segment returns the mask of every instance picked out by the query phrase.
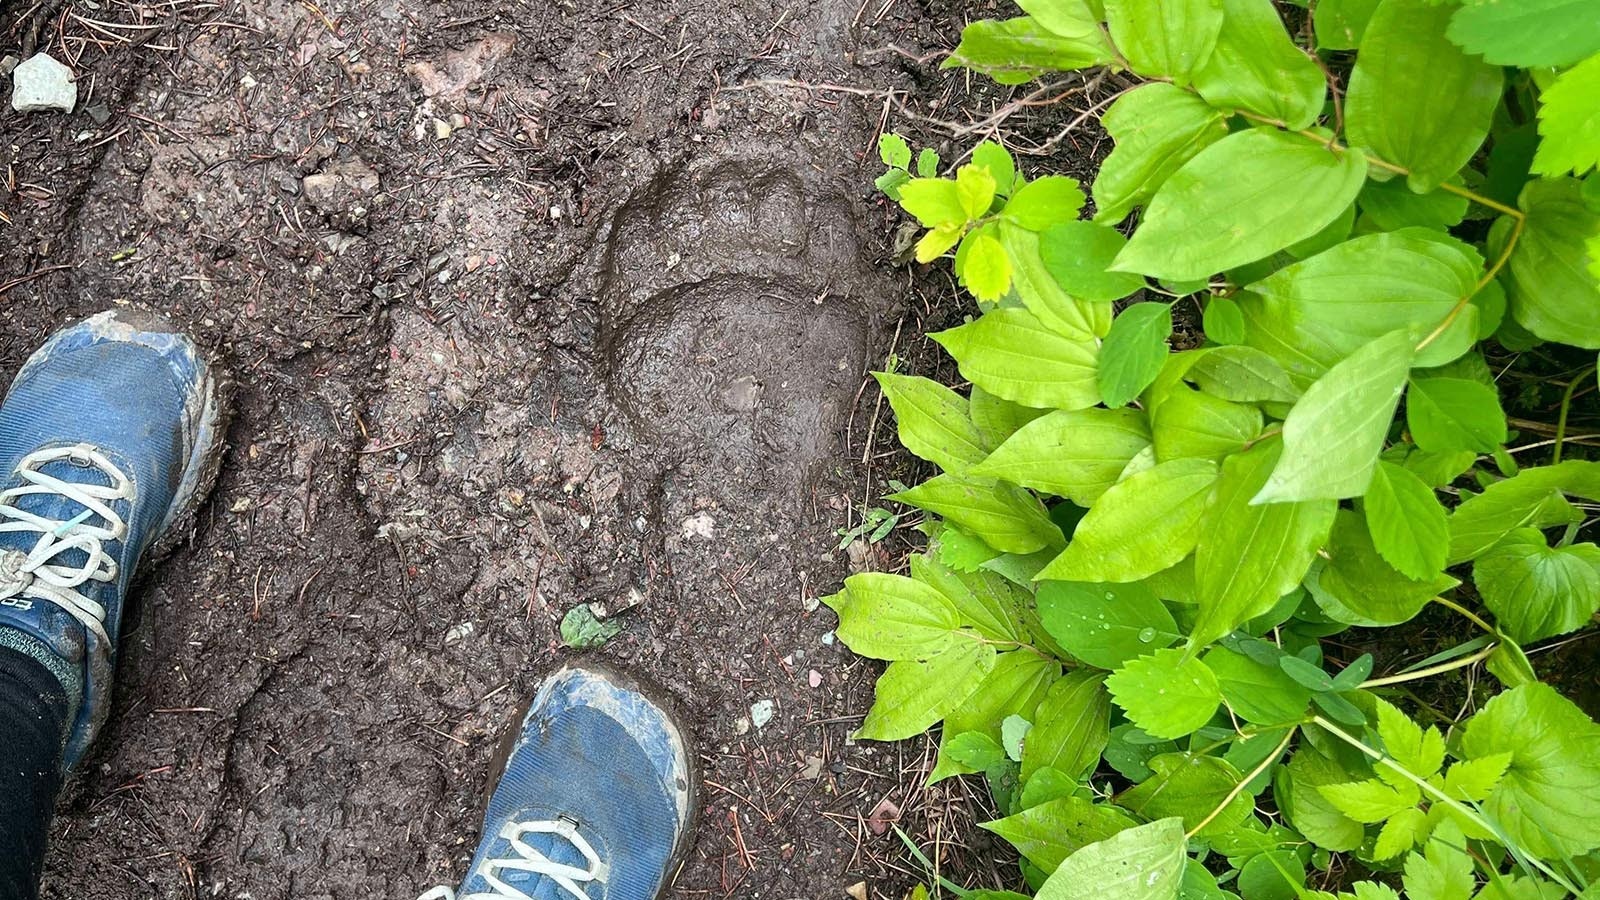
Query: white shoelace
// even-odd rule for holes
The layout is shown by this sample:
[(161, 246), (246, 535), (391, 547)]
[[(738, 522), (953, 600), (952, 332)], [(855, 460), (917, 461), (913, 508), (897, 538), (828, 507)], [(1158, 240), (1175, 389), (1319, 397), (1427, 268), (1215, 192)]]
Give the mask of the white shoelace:
[[(501, 880), (497, 874), (507, 871), (522, 871), (544, 876), (577, 900), (590, 900), (589, 896), (580, 885), (604, 880), (609, 871), (589, 842), (577, 831), (576, 825), (564, 818), (553, 821), (537, 821), (507, 824), (500, 832), (500, 837), (508, 841), (517, 855), (486, 860), (479, 872), (492, 890), (457, 896), (453, 889), (443, 886), (434, 888), (420, 896), (417, 900), (532, 900), (531, 896)], [(587, 868), (556, 863), (522, 840), (526, 834), (556, 834), (571, 843), (585, 858)]]
[[(15, 605), (18, 597), (49, 601), (70, 613), (103, 641), (109, 641), (104, 625), (106, 608), (76, 590), (88, 581), (112, 582), (118, 575), (117, 561), (103, 550), (102, 541), (126, 539), (127, 525), (108, 502), (133, 498), (133, 483), (118, 467), (89, 445), (38, 450), (20, 460), (15, 474), (28, 484), (0, 492), (0, 532), (35, 532), (40, 538), (25, 556), (16, 550), (0, 554), (0, 601)], [(40, 494), (60, 495), (85, 507), (83, 512), (69, 520), (51, 520), (12, 506), (21, 497)], [(39, 470), (47, 464), (63, 460), (100, 469), (112, 483), (108, 485), (82, 484), (62, 481)], [(51, 561), (69, 550), (82, 550), (88, 557), (82, 566), (63, 566)], [(91, 524), (89, 520), (97, 515), (103, 524)]]

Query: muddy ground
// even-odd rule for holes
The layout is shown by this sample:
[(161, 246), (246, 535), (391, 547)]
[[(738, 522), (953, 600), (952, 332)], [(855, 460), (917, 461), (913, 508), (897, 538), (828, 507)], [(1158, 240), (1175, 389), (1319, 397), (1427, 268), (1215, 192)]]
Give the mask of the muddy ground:
[[(912, 879), (891, 820), (939, 855), (946, 874), (991, 884), (998, 874), (963, 870), (967, 786), (920, 795), (927, 745), (851, 746), (845, 739), (870, 703), (873, 668), (830, 642), (831, 616), (816, 604), (849, 570), (837, 536), (899, 464), (865, 373), (891, 353), (920, 353), (923, 318), (960, 316), (945, 276), (890, 267), (892, 215), (871, 192), (874, 138), (886, 113), (937, 115), (967, 83), (922, 55), (949, 45), (967, 11), (910, 0), (551, 2), (376, 0), (0, 0), (0, 56), (36, 41), (80, 72), (80, 107), (71, 116), (0, 113), (0, 376), (7, 377), (53, 328), (114, 303), (147, 303), (190, 327), (238, 377), (225, 470), (188, 543), (146, 580), (123, 657), (113, 725), (60, 806), (44, 895), (59, 898), (402, 898), (458, 876), (477, 839), (480, 793), (494, 743), (542, 673), (566, 658), (557, 624), (580, 601), (602, 602), (625, 631), (600, 653), (666, 684), (690, 717), (702, 749), (706, 810), (673, 897), (834, 898), (864, 880), (874, 896), (898, 898)], [(877, 566), (897, 552), (892, 543), (854, 561)], [(752, 705), (768, 702), (771, 722), (752, 725)]]

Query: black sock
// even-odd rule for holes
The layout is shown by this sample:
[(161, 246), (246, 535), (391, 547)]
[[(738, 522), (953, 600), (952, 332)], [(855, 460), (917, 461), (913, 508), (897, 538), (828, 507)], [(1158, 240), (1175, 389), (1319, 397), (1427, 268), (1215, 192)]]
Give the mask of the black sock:
[(35, 900), (53, 809), (63, 778), (60, 768), (64, 736), (68, 725), (69, 701), (57, 676), (34, 658), (6, 647), (0, 647), (0, 900)]

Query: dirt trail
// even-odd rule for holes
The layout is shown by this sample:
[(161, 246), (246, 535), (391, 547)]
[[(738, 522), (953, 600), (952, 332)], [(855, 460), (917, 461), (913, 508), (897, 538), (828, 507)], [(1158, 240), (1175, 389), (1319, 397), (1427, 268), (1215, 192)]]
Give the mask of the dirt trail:
[[(624, 635), (602, 651), (670, 687), (699, 731), (707, 789), (701, 834), (674, 897), (832, 898), (863, 878), (887, 898), (910, 881), (880, 863), (896, 845), (861, 822), (886, 797), (899, 804), (916, 749), (846, 746), (845, 738), (870, 701), (870, 668), (827, 640), (832, 618), (815, 601), (845, 574), (834, 533), (863, 477), (845, 438), (863, 436), (872, 405), (856, 410), (865, 370), (882, 359), (908, 297), (883, 258), (887, 216), (868, 191), (880, 100), (838, 93), (737, 88), (759, 78), (914, 88), (932, 70), (879, 47), (923, 48), (953, 27), (916, 4), (641, 2), (598, 8), (569, 3), (177, 0), (151, 5), (68, 0), (42, 33), (82, 74), (80, 110), (71, 117), (0, 115), (10, 179), (0, 251), (0, 373), (6, 377), (53, 327), (117, 301), (151, 304), (192, 327), (239, 376), (238, 409), (223, 477), (190, 542), (146, 582), (122, 665), (117, 708), (107, 739), (62, 803), (46, 897), (404, 898), (458, 874), (476, 839), (479, 792), (494, 741), (543, 671), (560, 661), (559, 618), (583, 600), (623, 609)], [(0, 3), (0, 36), (15, 50), (33, 5)], [(750, 707), (765, 700), (775, 714), (758, 728)]]

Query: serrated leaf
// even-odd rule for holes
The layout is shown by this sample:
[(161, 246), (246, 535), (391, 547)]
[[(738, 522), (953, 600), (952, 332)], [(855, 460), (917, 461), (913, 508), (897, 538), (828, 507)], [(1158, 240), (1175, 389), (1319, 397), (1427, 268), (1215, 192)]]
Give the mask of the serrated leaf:
[(1591, 542), (1552, 548), (1538, 529), (1522, 528), (1513, 531), (1473, 563), (1473, 578), (1484, 603), (1496, 616), (1501, 629), (1523, 644), (1580, 629), (1600, 610), (1600, 548)]
[(1137, 581), (1173, 565), (1186, 557), (1200, 535), (1197, 530), (1218, 471), (1216, 465), (1206, 460), (1174, 460), (1135, 475), (1111, 487), (1080, 522), (1067, 548), (1039, 573), (1038, 578), (1068, 581), (1123, 583)]
[(1325, 615), (1335, 622), (1366, 627), (1394, 625), (1411, 620), (1435, 596), (1458, 584), (1457, 580), (1439, 571), (1424, 579), (1412, 580), (1396, 570), (1377, 553), (1370, 536), (1370, 530), (1360, 517), (1351, 511), (1341, 510), (1337, 514), (1335, 523), (1323, 552), (1326, 560), (1305, 580), (1315, 602)]
[(1364, 518), (1374, 547), (1384, 560), (1408, 578), (1422, 580), (1437, 575), (1445, 567), (1449, 546), (1449, 531), (1447, 514), (1434, 491), (1411, 471), (1389, 462), (1380, 462), (1363, 501)]
[(1344, 107), (1347, 140), (1409, 170), (1408, 182), (1412, 190), (1423, 194), (1460, 171), (1482, 145), (1502, 93), (1501, 70), (1463, 51), (1445, 38), (1445, 29), (1455, 9), (1421, 0), (1381, 0), (1366, 26), (1359, 54), (1351, 74)]
[(840, 624), (836, 632), (841, 642), (858, 654), (883, 660), (926, 659), (947, 649), (960, 639), (954, 633), (962, 624), (956, 610), (946, 597), (936, 589), (903, 576), (880, 573), (861, 573), (846, 579), (847, 601), (838, 611)]
[(964, 223), (968, 220), (954, 181), (940, 178), (914, 178), (899, 186), (899, 200), (901, 207), (925, 227), (932, 228), (940, 225)]
[(1265, 665), (1219, 645), (1208, 651), (1202, 659), (1217, 677), (1224, 701), (1240, 718), (1257, 725), (1276, 725), (1298, 721), (1305, 716), (1312, 692), (1291, 678), (1279, 668)]
[(957, 709), (971, 697), (995, 664), (996, 653), (992, 645), (969, 639), (958, 641), (942, 652), (926, 660), (900, 660), (890, 663), (876, 685), (876, 699), (856, 737), (860, 739), (887, 741), (902, 740), (922, 733)]
[(1025, 781), (1042, 769), (1054, 769), (1075, 780), (1092, 770), (1106, 747), (1109, 738), (1110, 700), (1100, 675), (1081, 671), (1058, 680), (1038, 706), (1037, 725), (1030, 734), (1023, 755), (1021, 773)]
[(1416, 801), (1383, 781), (1373, 779), (1358, 782), (1326, 785), (1317, 788), (1323, 796), (1346, 816), (1363, 823), (1378, 823), (1413, 807)]
[(573, 649), (582, 650), (600, 647), (622, 632), (621, 626), (613, 621), (598, 619), (589, 603), (584, 603), (574, 607), (565, 614), (561, 623), (560, 630), (563, 644)]
[(1267, 442), (1225, 460), (1212, 505), (1201, 524), (1201, 534), (1196, 548), (1195, 573), (1199, 612), (1191, 633), (1191, 647), (1209, 644), (1255, 616), (1262, 615), (1299, 584), (1331, 529), (1337, 502), (1324, 500), (1290, 503), (1251, 504), (1251, 500), (1263, 487), (1280, 454), (1277, 442)]
[(1600, 93), (1600, 53), (1564, 72), (1541, 93), (1538, 117), (1541, 140), (1532, 165), (1533, 172), (1544, 175), (1583, 174), (1600, 162), (1600, 105), (1594, 100)]
[(965, 232), (965, 225), (959, 221), (936, 225), (920, 238), (915, 246), (915, 260), (920, 263), (927, 263), (939, 258), (960, 242)]
[(1049, 31), (1033, 18), (1025, 16), (1005, 20), (976, 20), (966, 26), (956, 49), (941, 63), (941, 68), (965, 67), (989, 76), (1001, 84), (1021, 84), (1050, 71), (1070, 71), (1105, 64), (1113, 58), (1099, 30), (1079, 36), (1063, 36)]
[(1288, 128), (1300, 130), (1313, 124), (1321, 114), (1327, 87), (1320, 66), (1292, 42), (1274, 5), (1268, 0), (1224, 0), (1224, 24), (1209, 60), (1194, 74), (1194, 87), (1213, 107), (1241, 109), (1284, 122)]
[(987, 456), (985, 440), (971, 420), (968, 402), (953, 391), (927, 378), (886, 373), (873, 373), (896, 415), (900, 442), (907, 450), (947, 471), (959, 473)]
[(1061, 864), (1037, 892), (1035, 900), (1174, 900), (1180, 888), (1186, 856), (1186, 844), (1181, 820), (1169, 818), (1129, 828), (1076, 851)]
[(1419, 448), (1433, 452), (1470, 450), (1479, 453), (1493, 453), (1507, 441), (1506, 416), (1500, 405), (1498, 392), (1492, 387), (1471, 379), (1448, 377), (1417, 377), (1412, 380), (1407, 396), (1406, 425)]
[(1001, 242), (989, 234), (975, 233), (967, 239), (967, 251), (960, 266), (960, 275), (965, 285), (979, 301), (997, 302), (1011, 288), (1012, 264)]
[[(1423, 728), (1393, 705), (1381, 699), (1375, 700), (1378, 722), (1377, 731), (1389, 756), (1414, 775), (1426, 779), (1438, 773), (1443, 764), (1445, 753), (1444, 738), (1435, 727)], [(1380, 767), (1379, 774), (1384, 776), (1392, 770)]]
[(1086, 301), (1109, 302), (1125, 298), (1144, 286), (1144, 278), (1134, 274), (1108, 271), (1107, 267), (1126, 243), (1126, 238), (1114, 228), (1091, 221), (1071, 221), (1051, 225), (1039, 235), (1039, 253), (1048, 272), (1069, 295)]
[(931, 335), (956, 359), (962, 376), (990, 393), (1007, 400), (1039, 408), (1083, 409), (1098, 404), (1100, 399), (1096, 376), (1098, 350), (1092, 338), (1070, 339), (1047, 328), (1027, 310), (1003, 308), (990, 311), (969, 324)]
[[(1591, 243), (1600, 232), (1600, 213), (1590, 210), (1582, 200), (1580, 181), (1569, 178), (1531, 180), (1523, 190), (1518, 205), (1526, 215), (1525, 227), (1509, 259), (1509, 302), (1516, 322), (1539, 338), (1591, 349), (1600, 348), (1600, 284), (1591, 268), (1596, 258)], [(1498, 222), (1490, 237), (1503, 239), (1510, 227), (1508, 217)]]
[(1436, 830), (1421, 852), (1412, 853), (1405, 861), (1403, 881), (1407, 900), (1468, 900), (1474, 889), (1473, 863), (1466, 850), (1465, 838), (1453, 824), (1446, 823)]
[(1036, 806), (1004, 819), (980, 824), (982, 828), (1004, 838), (1032, 863), (1046, 872), (1054, 872), (1065, 859), (1085, 846), (1110, 837), (1134, 825), (1133, 819), (1114, 807), (1098, 805), (1080, 797), (1065, 797)]
[(1164, 303), (1148, 302), (1131, 305), (1118, 315), (1100, 348), (1098, 374), (1098, 382), (1103, 400), (1109, 408), (1122, 407), (1140, 394), (1160, 373), (1168, 354), (1167, 340), (1172, 332), (1171, 307)]
[(1111, 670), (1153, 650), (1166, 648), (1179, 640), (1181, 635), (1175, 620), (1151, 589), (1138, 582), (1127, 584), (1093, 584), (1059, 581), (1044, 581), (1038, 586), (1037, 601), (1044, 628), (1074, 657), (1099, 668)]
[(960, 167), (956, 173), (955, 181), (958, 198), (968, 221), (975, 220), (985, 215), (989, 210), (995, 197), (997, 186), (995, 179), (986, 168), (969, 164)]
[(1171, 175), (1206, 147), (1228, 135), (1224, 115), (1193, 94), (1171, 84), (1153, 83), (1136, 87), (1113, 102), (1102, 118), (1102, 125), (1115, 141), (1115, 146), (1101, 165), (1092, 187), (1096, 205), (1095, 222), (1108, 223), (1120, 221), (1136, 206), (1144, 205)]
[[(1117, 799), (1118, 804), (1148, 819), (1175, 815), (1181, 818), (1186, 829), (1195, 828), (1216, 809), (1242, 779), (1241, 773), (1231, 764), (1220, 758), (1188, 753), (1171, 753), (1154, 757), (1149, 764), (1154, 773), (1152, 777), (1121, 794)], [(1242, 793), (1232, 799), (1220, 815), (1198, 833), (1207, 836), (1221, 834), (1239, 826), (1254, 806), (1249, 793)]]
[(1379, 860), (1390, 859), (1411, 849), (1423, 833), (1426, 826), (1427, 816), (1420, 809), (1410, 808), (1399, 811), (1384, 824), (1373, 847), (1373, 858)]
[(1169, 78), (1179, 86), (1188, 84), (1193, 73), (1209, 59), (1223, 25), (1224, 15), (1222, 0), (1106, 0), (1106, 20), (1112, 41), (1136, 73), (1152, 78)]
[(1491, 794), (1509, 766), (1513, 756), (1508, 752), (1488, 755), (1477, 759), (1455, 761), (1445, 773), (1442, 789), (1447, 796), (1460, 801), (1480, 803)]
[(1411, 337), (1404, 331), (1396, 331), (1369, 343), (1326, 371), (1294, 406), (1283, 425), (1283, 454), (1267, 483), (1251, 502), (1264, 503), (1359, 497), (1367, 491), (1414, 357)]
[[(1168, 279), (1198, 279), (1257, 260), (1316, 234), (1341, 214), (1355, 198), (1366, 176), (1366, 158), (1355, 152), (1334, 154), (1318, 143), (1271, 128), (1253, 128), (1230, 135), (1203, 150), (1169, 178), (1154, 197), (1139, 229), (1113, 262), (1113, 269)], [(1248, 168), (1251, 178), (1236, 178), (1237, 171)]]
[(998, 195), (1008, 196), (1012, 193), (1017, 177), (1014, 158), (1001, 144), (986, 139), (974, 147), (971, 156), (973, 165), (987, 170), (996, 182)]
[(911, 151), (905, 140), (897, 134), (886, 132), (879, 136), (878, 147), (880, 158), (883, 164), (891, 168), (908, 169), (910, 165), (912, 157)]
[(1077, 179), (1062, 175), (1046, 175), (1029, 182), (1016, 192), (1001, 213), (1005, 219), (1029, 231), (1040, 232), (1059, 224), (1075, 221), (1086, 199)]
[(1528, 67), (1569, 65), (1600, 51), (1600, 19), (1596, 19), (1587, 0), (1520, 0), (1516, 3), (1495, 2), (1491, 0), (1470, 0), (1458, 9), (1450, 22), (1447, 33), (1449, 39), (1492, 64)]
[(918, 177), (931, 179), (937, 176), (940, 165), (940, 158), (938, 153), (931, 148), (925, 148), (918, 153), (916, 163), (916, 173)]
[(1169, 648), (1129, 662), (1107, 679), (1106, 685), (1116, 703), (1142, 731), (1159, 738), (1176, 738), (1185, 736), (1201, 728), (1215, 713), (1222, 696), (1215, 675), (1198, 660), (1187, 658), (1182, 650)]
[(1184, 387), (1175, 390), (1154, 406), (1152, 418), (1153, 443), (1157, 459), (1163, 463), (1188, 458), (1218, 460), (1241, 449), (1261, 435), (1263, 416), (1256, 406), (1235, 403)]
[(1135, 410), (1093, 409), (1051, 412), (1024, 425), (972, 469), (974, 475), (989, 476), (1070, 499), (1075, 504), (1086, 507), (1093, 505), (1119, 478), (1126, 466), (1140, 451), (1150, 446), (1150, 430), (1142, 412)]
[(979, 537), (990, 546), (1007, 553), (1027, 554), (1063, 543), (1061, 533), (1051, 520), (1039, 500), (1021, 489), (992, 479), (944, 474), (887, 498), (929, 511), (953, 522)]

